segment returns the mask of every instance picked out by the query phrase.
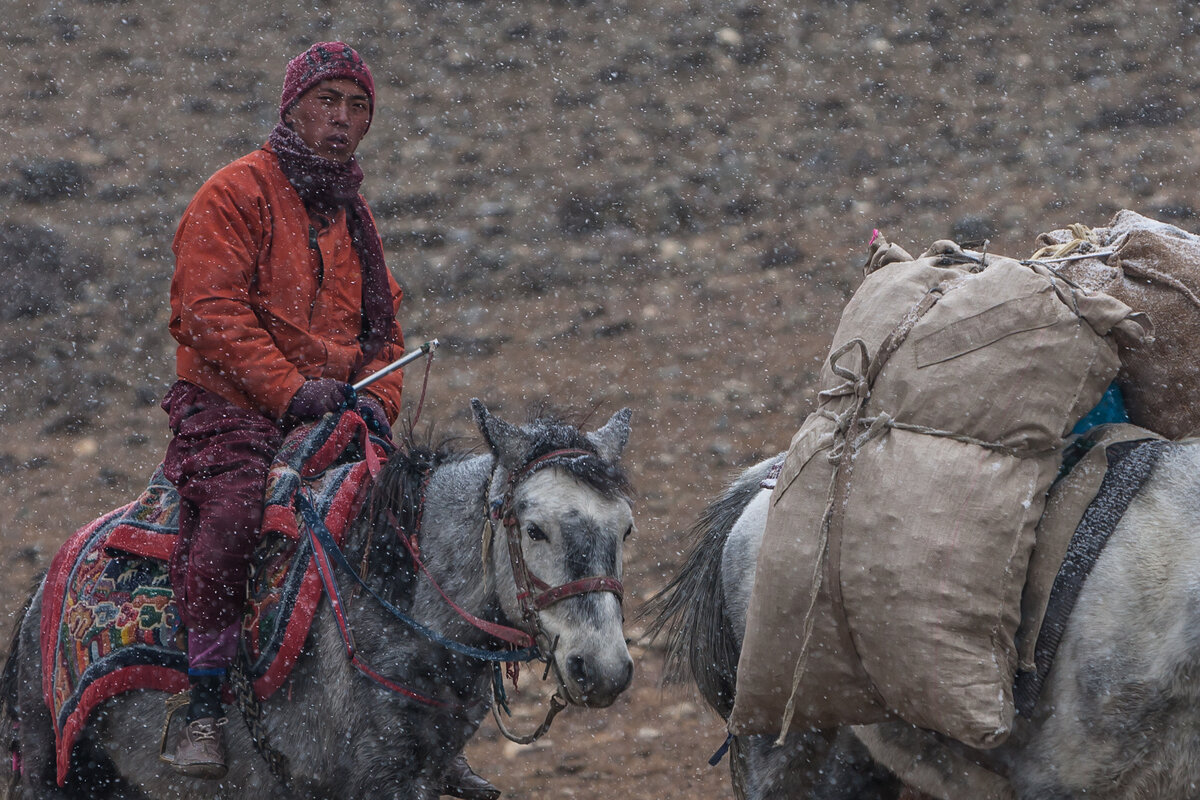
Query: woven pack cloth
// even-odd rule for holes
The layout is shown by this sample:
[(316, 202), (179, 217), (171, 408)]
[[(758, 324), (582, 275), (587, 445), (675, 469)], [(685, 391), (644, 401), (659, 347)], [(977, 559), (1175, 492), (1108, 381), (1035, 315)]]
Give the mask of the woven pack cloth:
[[(152, 689), (175, 693), (187, 689), (186, 635), (175, 604), (166, 566), (177, 536), (179, 497), (159, 467), (139, 499), (96, 520), (77, 531), (56, 554), (45, 581), (41, 623), (43, 691), (55, 725), (58, 783), (67, 777), (72, 746), (94, 708), (111, 697), (132, 689)], [(260, 700), (268, 697), (285, 682), (305, 640), (323, 591), (304, 524), (292, 505), (298, 491), (304, 491), (339, 544), (361, 508), (373, 474), (386, 454), (382, 443), (368, 437), (366, 427), (356, 414), (344, 413), (292, 432), (277, 455), (269, 479), (262, 535), (255, 552), (241, 639), (250, 679)]]
[(1123, 517), (1129, 505), (1150, 477), (1166, 443), (1159, 439), (1139, 440), (1111, 443), (1104, 451), (1107, 467), (1099, 490), (1079, 521), (1053, 583), (1036, 642), (1033, 668), (1017, 672), (1014, 688), (1014, 699), (1019, 715), (1030, 718), (1052, 665), (1080, 591), (1109, 538)]

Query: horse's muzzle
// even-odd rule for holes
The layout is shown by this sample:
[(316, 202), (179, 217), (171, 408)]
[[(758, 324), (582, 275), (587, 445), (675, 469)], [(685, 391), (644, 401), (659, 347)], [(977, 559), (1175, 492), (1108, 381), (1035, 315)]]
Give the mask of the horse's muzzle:
[(619, 664), (605, 667), (592, 660), (579, 655), (570, 655), (565, 660), (564, 688), (572, 702), (586, 707), (601, 708), (611, 705), (616, 699), (630, 684), (633, 673), (633, 661), (628, 656)]

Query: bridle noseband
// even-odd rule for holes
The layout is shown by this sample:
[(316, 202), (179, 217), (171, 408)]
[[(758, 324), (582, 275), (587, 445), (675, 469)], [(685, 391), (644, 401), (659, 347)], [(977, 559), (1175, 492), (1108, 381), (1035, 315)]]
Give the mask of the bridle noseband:
[(523, 552), (520, 528), (515, 509), (515, 495), (518, 485), (533, 474), (547, 467), (558, 466), (575, 459), (598, 458), (596, 454), (587, 450), (573, 448), (551, 451), (528, 462), (509, 474), (501, 499), (492, 506), (489, 518), (494, 530), (497, 523), (503, 526), (523, 621), (533, 629), (540, 639), (545, 638), (538, 612), (572, 596), (596, 592), (609, 592), (615, 594), (619, 602), (623, 602), (623, 585), (617, 578), (610, 576), (589, 576), (552, 587), (530, 571)]

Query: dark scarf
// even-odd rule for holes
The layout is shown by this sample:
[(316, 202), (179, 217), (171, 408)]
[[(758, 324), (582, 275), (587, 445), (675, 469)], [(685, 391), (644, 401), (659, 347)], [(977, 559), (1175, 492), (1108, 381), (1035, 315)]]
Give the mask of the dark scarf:
[(363, 353), (355, 371), (370, 362), (386, 343), (395, 337), (395, 320), (389, 281), (379, 236), (366, 204), (358, 193), (363, 177), (362, 170), (353, 157), (345, 164), (316, 155), (297, 133), (280, 122), (271, 133), (268, 142), (288, 180), (296, 189), (308, 209), (329, 217), (334, 217), (340, 208), (347, 208), (347, 222), (352, 243), (360, 259), (363, 273), (363, 329), (359, 336)]

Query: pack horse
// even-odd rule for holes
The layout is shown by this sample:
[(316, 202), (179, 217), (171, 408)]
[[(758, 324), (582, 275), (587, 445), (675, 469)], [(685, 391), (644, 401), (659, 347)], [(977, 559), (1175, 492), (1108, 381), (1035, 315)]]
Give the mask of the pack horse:
[[(550, 710), (567, 705), (608, 707), (631, 682), (633, 665), (623, 633), (621, 586), (623, 541), (634, 529), (627, 480), (618, 460), (629, 436), (630, 410), (623, 409), (592, 433), (549, 418), (518, 426), (497, 418), (475, 399), (472, 412), (490, 452), (472, 455), (413, 448), (395, 453), (382, 467), (361, 512), (348, 522), (340, 550), (332, 544), (332, 574), (345, 588), (333, 603), (328, 584), (287, 679), (287, 688), (262, 699), (257, 725), (227, 724), (231, 769), (219, 785), (182, 777), (161, 761), (156, 732), (165, 712), (162, 691), (119, 692), (97, 706), (76, 739), (65, 779), (56, 762), (56, 722), (45, 693), (43, 615), (64, 598), (49, 592), (45, 581), (33, 594), (19, 624), (4, 672), (3, 701), (14, 735), (11, 786), (23, 798), (338, 797), (428, 799), (440, 796), (442, 771), (483, 721), (501, 675), (495, 664), (521, 656), (543, 659), (559, 685)], [(265, 741), (287, 763), (286, 782), (255, 750)]]
[[(1200, 630), (1195, 587), (1200, 564), (1200, 439), (1155, 443), (1147, 479), (1136, 488), (1105, 484), (1091, 508), (1114, 504), (1116, 493), (1132, 497), (1088, 574), (1062, 631), (1061, 643), (1032, 712), (1019, 718), (1009, 739), (992, 750), (972, 750), (902, 722), (789, 733), (779, 745), (772, 735), (733, 737), (730, 764), (736, 796), (748, 800), (795, 798), (891, 800), (902, 790), (892, 770), (905, 773), (908, 785), (938, 797), (983, 796), (1024, 800), (1083, 797), (1110, 800), (1196, 797), (1200, 774), (1200, 651), (1194, 631)], [(694, 681), (707, 703), (726, 719), (732, 708), (747, 609), (770, 498), (771, 471), (782, 455), (747, 469), (708, 507), (695, 528), (696, 539), (683, 569), (649, 607), (657, 630), (668, 634), (669, 663), (677, 676)], [(991, 787), (986, 795), (975, 789), (952, 788), (965, 771), (984, 766)]]

